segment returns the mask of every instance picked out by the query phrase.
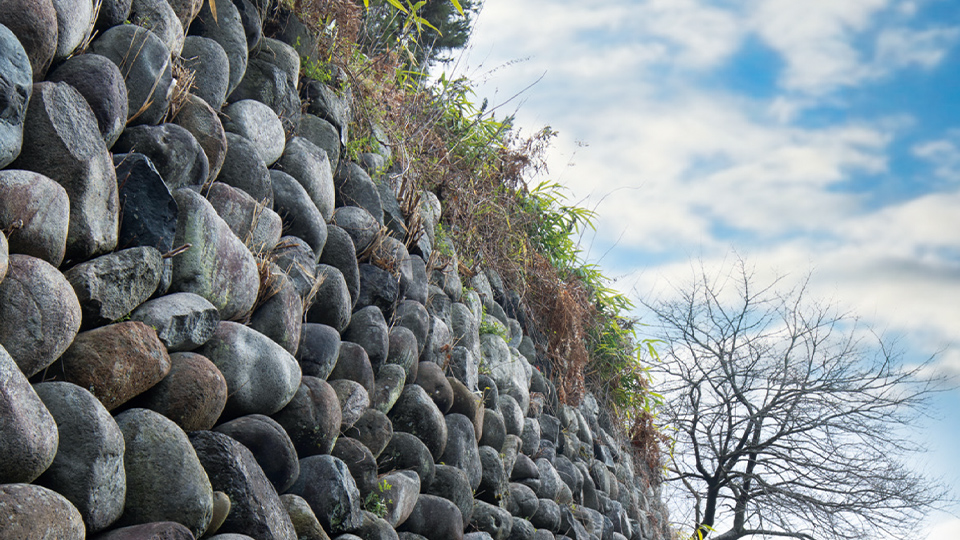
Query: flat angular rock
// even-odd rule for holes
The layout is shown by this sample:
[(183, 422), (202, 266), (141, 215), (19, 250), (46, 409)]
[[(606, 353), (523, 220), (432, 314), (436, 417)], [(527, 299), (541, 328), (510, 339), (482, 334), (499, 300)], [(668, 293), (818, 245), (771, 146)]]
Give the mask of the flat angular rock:
[(331, 165), (331, 170), (336, 170), (339, 164), (341, 146), (339, 133), (335, 127), (329, 122), (312, 114), (302, 114), (296, 134), (308, 140), (326, 152)]
[(279, 170), (271, 170), (270, 175), (274, 198), (274, 208), (283, 221), (284, 228), (288, 234), (298, 237), (307, 242), (316, 254), (322, 253), (328, 237), (327, 227), (322, 216), (303, 186), (291, 176)]
[(301, 103), (296, 88), (297, 81), (289, 80), (284, 70), (276, 65), (261, 58), (253, 58), (248, 61), (243, 79), (232, 92), (228, 94), (228, 101), (233, 102), (251, 99), (261, 102), (269, 106), (277, 115), (283, 124), (285, 130), (292, 130), (297, 125), (301, 111)]
[(389, 418), (383, 413), (372, 408), (366, 410), (352, 427), (344, 431), (344, 435), (355, 439), (361, 443), (369, 450), (373, 457), (377, 458), (389, 442), (393, 435), (393, 428)]
[[(170, 92), (173, 81), (172, 75), (171, 54), (167, 45), (155, 34), (149, 30), (133, 24), (122, 24), (111, 28), (100, 34), (91, 45), (91, 52), (107, 57), (119, 67), (127, 88), (128, 102), (128, 125), (158, 124), (165, 115), (170, 104)], [(131, 55), (129, 51), (137, 51), (137, 55)]]
[(91, 391), (109, 411), (114, 409), (156, 384), (166, 376), (171, 366), (167, 351), (152, 328), (140, 322), (130, 321), (108, 325), (78, 334), (71, 345), (51, 368), (50, 374), (58, 378), (78, 385)]
[(341, 405), (335, 388), (322, 379), (303, 375), (299, 388), (291, 401), (282, 409), (272, 416), (283, 428), (289, 436), (298, 454), (301, 458), (313, 455), (330, 453), (340, 432), (342, 421)]
[(336, 379), (329, 382), (336, 393), (341, 407), (341, 430), (345, 430), (352, 426), (363, 414), (366, 409), (370, 406), (370, 397), (362, 385), (354, 381), (345, 379)]
[(433, 482), (423, 489), (423, 493), (442, 497), (454, 503), (461, 512), (462, 522), (462, 527), (466, 529), (472, 515), (474, 499), (473, 492), (466, 472), (452, 465), (438, 464)]
[(209, 171), (207, 180), (212, 180), (217, 178), (225, 160), (227, 149), (227, 139), (221, 122), (214, 108), (200, 97), (190, 94), (185, 100), (172, 122), (184, 128), (191, 133), (198, 143), (207, 157)]
[(234, 133), (226, 132), (227, 150), (224, 163), (216, 180), (244, 191), (257, 201), (266, 203), (267, 207), (272, 207), (273, 203), (272, 185), (269, 172), (265, 164), (259, 155), (257, 148), (250, 140)]
[(404, 388), (406, 381), (406, 376), (403, 368), (397, 365), (386, 365), (381, 367), (376, 377), (375, 390), (371, 398), (371, 406), (378, 411), (384, 413), (389, 413), (399, 398)]
[(352, 238), (345, 230), (333, 224), (327, 224), (327, 232), (325, 246), (317, 262), (338, 268), (344, 276), (351, 299), (351, 306), (356, 305), (359, 293), (360, 281), (356, 247)]
[(6, 277), (0, 284), (0, 346), (4, 347), (25, 375), (29, 377), (41, 371), (55, 361), (70, 345), (79, 331), (81, 320), (80, 305), (71, 285), (58, 270), (45, 261), (25, 255), (11, 254)]
[(301, 473), (297, 481), (288, 492), (303, 497), (314, 511), (324, 530), (332, 534), (337, 534), (358, 529), (362, 521), (360, 494), (346, 464), (341, 460), (329, 455), (318, 455), (300, 459)]
[(125, 442), (124, 465), (127, 482), (127, 495), (123, 514), (118, 522), (121, 526), (163, 521), (175, 521), (187, 527), (196, 536), (200, 536), (206, 529), (212, 519), (213, 505), (213, 492), (208, 476), (186, 434), (174, 422), (159, 414), (145, 409), (130, 409), (116, 416), (116, 422), (123, 433)]
[(287, 275), (293, 282), (302, 299), (306, 301), (310, 299), (311, 295), (315, 296), (313, 290), (316, 285), (316, 255), (305, 241), (295, 236), (283, 236), (271, 254), (271, 258)]
[(83, 540), (86, 535), (81, 515), (71, 503), (61, 495), (44, 487), (34, 485), (17, 483), (0, 485), (0, 512), (5, 518), (0, 523), (0, 537), (14, 539), (41, 538), (55, 538), (59, 540)]
[(280, 240), (282, 231), (282, 224), (280, 216), (262, 202), (258, 203), (255, 199), (242, 190), (220, 182), (214, 182), (207, 191), (207, 198), (218, 214), (227, 224), (236, 236), (254, 253), (260, 253), (272, 250)]
[(0, 409), (5, 412), (0, 418), (0, 483), (32, 482), (51, 465), (57, 452), (59, 438), (55, 419), (50, 413), (13, 360), (0, 346)]
[(237, 534), (248, 533), (255, 538), (265, 540), (291, 540), (296, 537), (293, 526), (273, 486), (259, 465), (253, 453), (244, 445), (226, 434), (207, 431), (197, 431), (190, 434), (190, 442), (196, 451), (198, 459), (208, 473), (212, 487), (227, 494), (231, 502), (231, 509), (224, 522), (217, 530), (218, 534), (232, 533)]
[(39, 258), (55, 266), (60, 266), (65, 253), (70, 213), (70, 202), (65, 189), (59, 184), (44, 175), (30, 171), (12, 170), (2, 170), (0, 174), (0, 229), (9, 230), (9, 248), (12, 253), (19, 253)]
[(132, 0), (130, 12), (128, 18), (132, 24), (138, 25), (151, 31), (159, 37), (173, 54), (180, 54), (183, 46), (184, 38), (184, 28), (175, 12), (167, 0)]
[[(0, 25), (6, 26), (17, 38), (28, 58), (33, 80), (38, 81), (43, 80), (57, 47), (57, 14), (51, 0), (8, 0), (0, 4)], [(13, 51), (13, 44), (2, 48), (6, 51)], [(0, 168), (5, 165), (0, 158)]]
[(96, 540), (193, 540), (194, 536), (188, 528), (178, 523), (171, 521), (159, 521), (114, 529), (96, 536)]
[(128, 115), (128, 101), (127, 90), (123, 77), (117, 65), (105, 57), (95, 54), (85, 54), (72, 57), (63, 63), (47, 76), (47, 80), (53, 82), (65, 82), (74, 87), (85, 99), (97, 120), (99, 130), (107, 147), (112, 147), (124, 129)]
[(84, 326), (90, 327), (113, 321), (127, 314), (153, 295), (160, 282), (162, 266), (161, 252), (151, 247), (136, 247), (98, 257), (73, 267), (64, 274), (73, 287), (81, 306)]
[(227, 402), (227, 382), (218, 368), (207, 358), (196, 353), (183, 352), (170, 354), (171, 368), (166, 377), (148, 390), (134, 399), (133, 404), (138, 407), (146, 408), (159, 413), (172, 420), (185, 431), (211, 429), (221, 414)]
[(335, 191), (332, 171), (326, 153), (308, 140), (301, 137), (293, 136), (287, 142), (283, 153), (276, 165), (277, 169), (287, 173), (299, 182), (316, 206), (325, 222), (330, 221), (334, 213), (335, 199)]
[(171, 123), (156, 125), (147, 125), (132, 126), (124, 130), (113, 146), (113, 151), (120, 153), (139, 153), (147, 156), (154, 165), (168, 187), (172, 190), (186, 186), (203, 184), (209, 176), (209, 163), (205, 153), (192, 133), (182, 126)]
[(118, 246), (122, 248), (141, 246), (155, 247), (163, 253), (172, 251), (176, 230), (179, 208), (169, 189), (150, 159), (142, 154), (133, 153), (114, 155), (121, 208)]
[(226, 99), (227, 92), (230, 79), (229, 61), (223, 47), (215, 40), (200, 36), (190, 35), (185, 38), (181, 55), (184, 59), (184, 66), (196, 72), (193, 93), (218, 110)]
[(110, 414), (90, 392), (74, 384), (63, 382), (45, 382), (35, 386), (36, 392), (56, 421), (60, 441), (54, 462), (35, 483), (54, 490), (67, 498), (79, 510), (88, 532), (93, 533), (102, 530), (118, 519), (122, 513), (126, 492), (126, 482), (123, 464), (124, 446), (123, 434)]
[(242, 79), (247, 68), (248, 54), (246, 38), (239, 12), (232, 2), (221, 2), (218, 6), (216, 18), (210, 10), (209, 3), (205, 3), (191, 24), (189, 30), (189, 34), (208, 38), (217, 42), (223, 49), (226, 54), (229, 64), (229, 76), (226, 95), (230, 95)]
[(140, 321), (156, 329), (157, 334), (169, 352), (188, 351), (198, 348), (212, 337), (220, 321), (219, 312), (210, 302), (198, 295), (191, 293), (173, 293), (145, 302), (130, 313), (130, 320)]
[(255, 259), (250, 252), (216, 213), (212, 205), (196, 192), (182, 187), (173, 194), (180, 208), (175, 241), (176, 246), (191, 244), (191, 248), (174, 258), (172, 291), (177, 292), (191, 292), (206, 298), (218, 309), (223, 320), (240, 317), (250, 312), (256, 300), (259, 286), (259, 273)]
[(381, 474), (398, 470), (412, 470), (420, 478), (421, 486), (425, 488), (433, 483), (436, 472), (436, 465), (429, 450), (420, 439), (408, 433), (395, 431), (389, 442), (378, 458), (378, 470)]
[(229, 396), (224, 414), (231, 417), (253, 414), (272, 414), (283, 408), (294, 396), (300, 384), (301, 373), (299, 365), (291, 354), (262, 334), (250, 328), (233, 322), (223, 321), (219, 325), (212, 338), (196, 351), (211, 360), (223, 374), (227, 382)]
[(386, 490), (382, 491), (380, 496), (386, 507), (384, 518), (391, 526), (396, 527), (405, 521), (413, 510), (421, 489), (420, 479), (413, 471), (396, 471), (380, 476), (381, 485), (389, 486)]
[(318, 285), (315, 286), (314, 295), (306, 316), (308, 322), (328, 325), (341, 332), (351, 323), (351, 302), (346, 282), (341, 272), (337, 268), (323, 264), (316, 264), (316, 277)]
[(70, 202), (70, 221), (68, 233), (66, 255), (68, 259), (82, 260), (115, 249), (117, 242), (119, 209), (116, 176), (112, 161), (100, 135), (96, 119), (82, 96), (71, 86), (65, 83), (45, 83), (35, 84), (24, 126), (24, 147), (12, 168), (31, 170), (45, 175), (61, 184), (67, 192)]
[(307, 375), (323, 379), (327, 379), (337, 362), (341, 341), (339, 332), (331, 326), (314, 323), (304, 323), (302, 327), (300, 342), (297, 350), (296, 357), (300, 364), (303, 375)]
[(462, 516), (460, 511), (454, 503), (446, 499), (437, 496), (421, 494), (418, 498), (417, 503), (407, 520), (399, 527), (403, 530), (419, 534), (430, 540), (459, 540), (463, 538)]
[(270, 107), (256, 100), (249, 99), (234, 102), (223, 110), (224, 117), (223, 126), (226, 131), (234, 133), (244, 137), (252, 142), (266, 165), (270, 166), (280, 158), (284, 151), (285, 136), (283, 127), (278, 116)]
[(388, 415), (393, 423), (395, 431), (407, 432), (420, 438), (430, 451), (435, 460), (439, 461), (443, 455), (447, 440), (447, 426), (443, 416), (433, 401), (421, 387), (416, 385), (408, 385), (404, 389), (396, 403), (390, 410)]
[(280, 496), (281, 503), (290, 518), (291, 522), (294, 527), (298, 540), (329, 540), (329, 538), (319, 522), (314, 512), (307, 502), (302, 497), (292, 494), (285, 494)]

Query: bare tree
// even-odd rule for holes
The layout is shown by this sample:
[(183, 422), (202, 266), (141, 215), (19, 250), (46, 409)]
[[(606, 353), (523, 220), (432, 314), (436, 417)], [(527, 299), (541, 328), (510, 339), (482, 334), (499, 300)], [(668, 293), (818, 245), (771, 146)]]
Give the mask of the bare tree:
[(947, 493), (941, 485), (917, 473), (905, 461), (921, 449), (908, 430), (924, 412), (924, 404), (938, 386), (920, 376), (921, 367), (905, 367), (889, 345), (878, 338), (875, 344), (858, 329), (854, 318), (808, 298), (807, 281), (785, 292), (781, 280), (760, 288), (752, 271), (741, 260), (727, 276), (712, 279), (702, 267), (691, 287), (679, 290), (676, 298), (645, 305), (656, 317), (663, 342), (661, 383), (666, 402), (660, 419), (676, 430), (669, 477), (689, 505), (693, 538), (731, 539), (789, 537), (808, 540), (876, 538), (880, 532), (906, 539), (926, 512), (937, 506)]

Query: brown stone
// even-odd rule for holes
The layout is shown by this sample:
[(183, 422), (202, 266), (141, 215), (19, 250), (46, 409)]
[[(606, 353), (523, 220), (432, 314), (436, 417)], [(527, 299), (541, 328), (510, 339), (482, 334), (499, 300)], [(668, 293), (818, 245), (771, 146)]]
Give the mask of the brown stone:
[(204, 356), (188, 352), (170, 354), (171, 368), (168, 374), (157, 384), (136, 398), (135, 405), (155, 411), (174, 421), (185, 431), (208, 430), (213, 427), (223, 410), (227, 400), (227, 381), (216, 365)]

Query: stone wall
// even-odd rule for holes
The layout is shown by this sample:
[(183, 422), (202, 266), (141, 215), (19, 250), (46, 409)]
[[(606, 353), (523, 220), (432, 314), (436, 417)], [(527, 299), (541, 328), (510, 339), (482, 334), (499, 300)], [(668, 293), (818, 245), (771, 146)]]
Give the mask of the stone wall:
[[(249, 0), (218, 1), (218, 20), (196, 0), (104, 0), (95, 21), (93, 2), (85, 0), (4, 0), (0, 6), (0, 259), (0, 538), (195, 539), (603, 539), (659, 540), (671, 537), (652, 471), (635, 471), (630, 453), (608, 432), (604, 414), (590, 396), (578, 408), (558, 404), (553, 383), (542, 376), (515, 297), (492, 272), (479, 273), (465, 287), (455, 271), (427, 267), (441, 203), (425, 192), (417, 216), (403, 216), (388, 178), (377, 173), (390, 158), (387, 146), (353, 164), (343, 157), (351, 111), (341, 94), (315, 81), (300, 85), (298, 54), (289, 44), (262, 36), (260, 14)], [(171, 62), (179, 54), (197, 75), (190, 95), (184, 94), (188, 79)], [(409, 251), (403, 242), (407, 223), (422, 223), (423, 233)]]

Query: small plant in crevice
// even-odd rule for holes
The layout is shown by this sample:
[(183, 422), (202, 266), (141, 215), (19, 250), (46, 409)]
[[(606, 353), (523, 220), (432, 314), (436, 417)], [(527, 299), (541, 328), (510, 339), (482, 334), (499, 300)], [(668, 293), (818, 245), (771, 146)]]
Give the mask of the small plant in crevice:
[(392, 499), (384, 499), (385, 493), (394, 487), (385, 479), (381, 479), (374, 490), (367, 495), (364, 501), (364, 509), (376, 515), (381, 518), (385, 517), (388, 511), (388, 504), (392, 504)]

